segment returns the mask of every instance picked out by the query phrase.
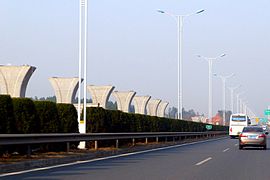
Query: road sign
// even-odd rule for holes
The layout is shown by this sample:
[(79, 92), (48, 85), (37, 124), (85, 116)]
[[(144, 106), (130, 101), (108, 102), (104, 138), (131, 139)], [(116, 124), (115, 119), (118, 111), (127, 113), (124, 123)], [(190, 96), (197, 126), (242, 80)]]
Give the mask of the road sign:
[(255, 120), (255, 121), (257, 124), (260, 120), (260, 118), (256, 117)]
[(205, 126), (207, 130), (211, 130), (212, 129), (212, 125), (207, 125)]
[(269, 122), (268, 121), (268, 119), (266, 118), (260, 118), (260, 122), (265, 123)]
[(270, 109), (266, 109), (264, 112), (265, 115), (270, 115)]

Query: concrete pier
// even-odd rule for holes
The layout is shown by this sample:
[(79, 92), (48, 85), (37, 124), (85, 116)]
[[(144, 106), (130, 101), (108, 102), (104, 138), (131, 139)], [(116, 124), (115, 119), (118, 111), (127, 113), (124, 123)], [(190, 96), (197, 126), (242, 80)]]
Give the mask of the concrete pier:
[(159, 99), (150, 99), (147, 105), (147, 115), (153, 116), (157, 116), (157, 109), (159, 105), (159, 103), (162, 101)]
[(26, 90), (28, 82), (34, 71), (35, 71), (36, 67), (31, 66), (27, 65), (18, 66), (6, 65), (0, 65), (0, 93), (3, 94), (7, 94), (11, 96), (12, 97), (25, 97)]
[(161, 101), (158, 107), (157, 114), (158, 117), (165, 117), (165, 111), (169, 103), (167, 102), (165, 102)]
[(152, 96), (135, 96), (133, 99), (134, 104), (135, 112), (136, 113), (144, 115), (146, 115), (146, 108), (147, 104), (151, 97)]
[(125, 112), (130, 112), (130, 105), (132, 100), (136, 93), (137, 92), (131, 91), (124, 91), (120, 92), (121, 91), (115, 91), (111, 94), (116, 98), (117, 104), (117, 105), (118, 110)]
[(75, 96), (78, 89), (79, 83), (79, 78), (75, 77), (73, 78), (55, 77), (51, 77), (53, 78), (49, 78), (49, 80), (54, 90), (56, 96), (57, 102), (58, 103), (66, 103), (71, 104), (73, 101), (74, 103)]
[(101, 86), (89, 85), (88, 84), (87, 89), (90, 93), (92, 97), (92, 102), (91, 106), (102, 107), (105, 109), (106, 109), (107, 105), (107, 103), (112, 92), (115, 87), (113, 86), (107, 85), (109, 86)]

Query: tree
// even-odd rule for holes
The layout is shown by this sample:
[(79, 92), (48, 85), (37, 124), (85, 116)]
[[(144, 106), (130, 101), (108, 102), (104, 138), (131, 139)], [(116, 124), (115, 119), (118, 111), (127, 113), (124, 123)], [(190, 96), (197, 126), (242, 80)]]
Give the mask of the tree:
[(112, 110), (117, 110), (117, 103), (116, 102), (108, 101), (107, 105), (107, 109)]
[(176, 119), (177, 117), (177, 108), (173, 107), (170, 107), (169, 110), (168, 114), (169, 118)]
[(185, 111), (184, 107), (182, 113), (183, 111), (183, 119), (188, 120), (192, 120), (192, 117), (195, 117), (196, 115), (195, 111), (193, 109), (186, 111)]

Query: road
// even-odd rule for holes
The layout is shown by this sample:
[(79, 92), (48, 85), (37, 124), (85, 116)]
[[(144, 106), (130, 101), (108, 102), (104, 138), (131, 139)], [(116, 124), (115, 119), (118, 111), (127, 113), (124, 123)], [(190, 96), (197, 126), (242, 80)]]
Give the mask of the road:
[(258, 148), (251, 148), (244, 150), (238, 150), (238, 139), (233, 139), (225, 138), (187, 145), (183, 145), (173, 148), (138, 154), (127, 156), (82, 163), (67, 166), (36, 171), (14, 175), (5, 176), (0, 178), (13, 180), (16, 179), (23, 179), (27, 180), (40, 179), (44, 180), (46, 179), (59, 180), (63, 179), (68, 180), (92, 180), (165, 180), (256, 180), (254, 179), (266, 180), (270, 180), (270, 136), (268, 139), (269, 148), (266, 150), (262, 150)]

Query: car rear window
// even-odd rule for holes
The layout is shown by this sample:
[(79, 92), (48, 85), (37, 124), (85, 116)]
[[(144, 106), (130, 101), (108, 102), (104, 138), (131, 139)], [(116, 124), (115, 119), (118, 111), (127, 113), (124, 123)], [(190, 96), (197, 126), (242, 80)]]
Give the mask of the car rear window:
[(257, 127), (245, 127), (243, 130), (243, 132), (263, 132), (263, 128)]

